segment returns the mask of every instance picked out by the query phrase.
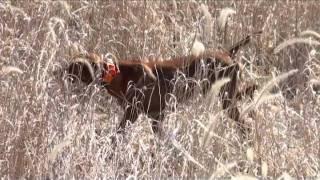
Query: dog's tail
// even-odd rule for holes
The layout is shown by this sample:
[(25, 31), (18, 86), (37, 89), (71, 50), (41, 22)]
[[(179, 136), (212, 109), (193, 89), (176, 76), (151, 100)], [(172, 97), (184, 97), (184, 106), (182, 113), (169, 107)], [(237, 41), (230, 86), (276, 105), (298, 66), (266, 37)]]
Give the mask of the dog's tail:
[(259, 35), (263, 32), (261, 31), (263, 30), (255, 32), (251, 35), (248, 35), (243, 39), (238, 42), (231, 47), (230, 47), (228, 51), (230, 55), (231, 58), (233, 58), (240, 48), (241, 47), (249, 43), (252, 36), (255, 35)]

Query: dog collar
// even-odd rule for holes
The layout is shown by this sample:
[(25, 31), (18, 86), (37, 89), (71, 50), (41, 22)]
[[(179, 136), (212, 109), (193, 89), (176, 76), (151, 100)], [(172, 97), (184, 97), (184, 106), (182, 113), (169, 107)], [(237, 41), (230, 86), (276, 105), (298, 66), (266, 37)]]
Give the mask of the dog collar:
[(113, 63), (111, 63), (107, 62), (104, 66), (104, 73), (103, 71), (102, 78), (103, 82), (110, 84), (113, 79), (116, 75), (120, 73), (120, 71), (117, 66)]

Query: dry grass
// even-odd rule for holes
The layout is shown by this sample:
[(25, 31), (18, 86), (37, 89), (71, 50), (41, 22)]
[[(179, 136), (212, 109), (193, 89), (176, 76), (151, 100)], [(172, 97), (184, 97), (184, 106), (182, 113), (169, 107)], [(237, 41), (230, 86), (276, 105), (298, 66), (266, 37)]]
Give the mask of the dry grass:
[[(35, 179), (49, 178), (53, 179), (148, 178), (202, 178), (232, 177), (236, 179), (245, 179), (257, 177), (282, 177), (286, 179), (290, 177), (319, 176), (320, 165), (320, 99), (315, 85), (320, 79), (320, 70), (319, 27), (320, 7), (317, 1), (215, 1), (204, 5), (199, 1), (58, 1), (24, 1), (13, 0), (0, 3), (0, 144), (0, 177), (6, 179), (28, 178)], [(264, 32), (239, 53), (237, 59), (244, 62), (245, 68), (243, 79), (259, 82), (262, 88), (255, 101), (259, 106), (249, 106), (256, 113), (244, 113), (243, 117), (253, 130), (248, 140), (241, 141), (235, 123), (227, 117), (225, 112), (221, 111), (221, 104), (215, 96), (209, 96), (210, 102), (204, 97), (196, 97), (178, 106), (173, 102), (174, 111), (167, 113), (164, 125), (166, 135), (162, 138), (153, 135), (148, 118), (142, 115), (138, 122), (128, 128), (123, 139), (116, 149), (112, 148), (110, 138), (115, 132), (119, 119), (123, 113), (106, 91), (93, 86), (85, 87), (81, 85), (72, 86), (57, 72), (65, 67), (69, 60), (70, 48), (78, 44), (86, 50), (104, 54), (110, 52), (120, 59), (131, 56), (144, 58), (155, 57), (164, 59), (189, 53), (195, 40), (200, 41), (208, 48), (227, 47), (247, 34), (260, 29)], [(295, 69), (296, 73), (285, 79), (277, 76)], [(246, 112), (250, 102), (240, 102), (240, 108)], [(219, 16), (223, 8), (230, 8), (225, 10), (225, 16)], [(271, 89), (268, 81), (276, 82)], [(278, 95), (264, 94), (265, 90)]]

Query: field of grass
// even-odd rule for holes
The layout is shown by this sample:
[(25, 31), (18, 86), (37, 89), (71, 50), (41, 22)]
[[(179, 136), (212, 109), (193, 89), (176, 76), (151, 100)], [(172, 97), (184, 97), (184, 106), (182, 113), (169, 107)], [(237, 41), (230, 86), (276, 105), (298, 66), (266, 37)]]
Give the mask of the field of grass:
[[(180, 1), (176, 0), (160, 1), (127, 1), (123, 0), (87, 1), (12, 0), (0, 2), (0, 178), (7, 179), (27, 178), (32, 179), (128, 179), (206, 178), (232, 177), (236, 179), (262, 178), (320, 177), (320, 6), (318, 1), (272, 1), (262, 0)], [(228, 118), (217, 97), (208, 98), (197, 96), (178, 106), (172, 111), (168, 111), (164, 122), (165, 136), (160, 138), (152, 133), (150, 122), (146, 116), (141, 116), (138, 121), (126, 129), (126, 134), (114, 150), (109, 137), (115, 134), (117, 125), (123, 113), (115, 100), (106, 91), (95, 86), (74, 85), (67, 82), (59, 72), (67, 67), (70, 57), (70, 47), (78, 46), (87, 51), (104, 54), (110, 52), (120, 59), (131, 57), (167, 59), (188, 54), (195, 37), (205, 45), (206, 49), (225, 48), (249, 34), (260, 30), (264, 32), (259, 36), (255, 36), (249, 45), (241, 49), (236, 58), (245, 65), (241, 79), (258, 83), (262, 88), (256, 92), (256, 97), (253, 102), (245, 100), (239, 103), (242, 115), (252, 131), (247, 140), (241, 140), (240, 134), (234, 121)], [(255, 112), (247, 113), (249, 108)]]

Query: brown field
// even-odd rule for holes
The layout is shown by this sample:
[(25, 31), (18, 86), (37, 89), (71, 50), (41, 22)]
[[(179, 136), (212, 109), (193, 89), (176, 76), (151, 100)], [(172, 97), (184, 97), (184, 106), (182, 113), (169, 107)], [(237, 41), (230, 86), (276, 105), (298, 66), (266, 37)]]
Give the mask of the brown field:
[[(320, 6), (318, 1), (290, 1), (232, 0), (200, 1), (193, 0), (142, 1), (56, 1), (36, 0), (32, 1), (13, 0), (0, 3), (0, 178), (7, 179), (137, 179), (153, 179), (182, 178), (186, 179), (232, 177), (236, 179), (261, 178), (320, 177), (320, 34)], [(248, 34), (263, 29), (261, 36), (255, 36), (249, 45), (241, 49), (236, 58), (245, 65), (241, 79), (258, 83), (261, 88), (257, 91), (253, 101), (244, 100), (239, 103), (243, 118), (253, 129), (247, 140), (241, 140), (236, 124), (222, 111), (220, 100), (214, 96), (196, 96), (177, 107), (175, 101), (169, 102), (174, 111), (167, 111), (164, 123), (164, 137), (160, 138), (152, 133), (150, 122), (146, 116), (140, 116), (138, 121), (126, 129), (126, 133), (116, 148), (111, 145), (110, 137), (114, 135), (123, 112), (114, 99), (104, 90), (94, 86), (73, 85), (64, 80), (59, 72), (69, 64), (71, 47), (80, 46), (86, 51), (104, 54), (110, 52), (120, 59), (130, 57), (167, 59), (188, 54), (196, 37), (208, 49), (230, 46)], [(220, 14), (229, 7), (230, 17), (224, 20)]]

